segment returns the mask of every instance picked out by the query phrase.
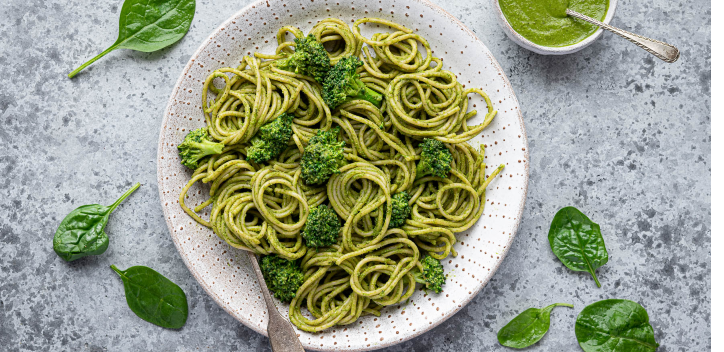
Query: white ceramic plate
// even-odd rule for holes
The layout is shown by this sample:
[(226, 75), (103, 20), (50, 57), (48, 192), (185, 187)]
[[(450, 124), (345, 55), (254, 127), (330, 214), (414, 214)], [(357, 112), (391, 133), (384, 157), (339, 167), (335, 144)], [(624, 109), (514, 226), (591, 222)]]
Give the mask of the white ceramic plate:
[[(227, 245), (210, 230), (197, 224), (179, 207), (178, 194), (192, 174), (180, 164), (176, 147), (190, 130), (205, 126), (200, 106), (202, 85), (209, 73), (218, 68), (238, 65), (242, 57), (257, 51), (272, 53), (276, 45), (275, 34), (282, 25), (296, 25), (306, 33), (317, 21), (327, 17), (336, 17), (350, 23), (361, 17), (381, 17), (395, 21), (413, 29), (429, 41), (436, 56), (444, 59), (445, 68), (454, 71), (463, 85), (480, 87), (488, 93), (499, 113), (483, 134), (470, 142), (474, 147), (482, 143), (487, 144), (486, 157), (489, 172), (501, 163), (505, 164), (504, 172), (488, 187), (485, 211), (479, 222), (465, 233), (458, 234), (457, 258), (450, 257), (443, 262), (448, 278), (443, 293), (438, 295), (417, 291), (407, 303), (391, 306), (384, 309), (381, 317), (368, 316), (349, 326), (337, 327), (315, 334), (299, 331), (301, 343), (308, 349), (333, 351), (346, 350), (358, 351), (375, 349), (396, 344), (422, 334), (449, 318), (469, 302), (492, 277), (508, 251), (519, 224), (526, 196), (528, 176), (528, 158), (526, 134), (517, 99), (502, 69), (482, 42), (459, 21), (435, 5), (425, 0), (357, 0), (352, 3), (316, 0), (272, 0), (255, 2), (235, 14), (214, 31), (193, 55), (175, 86), (168, 103), (160, 133), (158, 149), (158, 182), (161, 202), (170, 233), (181, 256), (191, 272), (205, 290), (224, 310), (255, 331), (266, 335), (266, 310), (257, 282), (244, 253)], [(208, 188), (201, 186), (191, 190), (188, 204), (197, 204), (207, 197)], [(363, 36), (386, 29), (363, 25)], [(475, 98), (471, 101), (481, 112), (486, 108), (482, 99)], [(288, 313), (286, 304), (277, 303), (282, 315)], [(482, 112), (471, 122), (476, 125), (484, 117)]]

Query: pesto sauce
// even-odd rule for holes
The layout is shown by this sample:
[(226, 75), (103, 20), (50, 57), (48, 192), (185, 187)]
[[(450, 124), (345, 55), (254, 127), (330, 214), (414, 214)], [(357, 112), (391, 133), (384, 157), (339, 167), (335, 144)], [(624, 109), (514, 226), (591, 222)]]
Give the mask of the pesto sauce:
[(602, 21), (605, 17), (608, 9), (609, 0), (499, 0), (500, 7), (508, 22), (515, 31), (525, 38), (538, 45), (553, 47), (561, 47), (576, 44), (594, 33), (598, 27), (566, 15), (565, 11), (567, 7), (572, 10)]

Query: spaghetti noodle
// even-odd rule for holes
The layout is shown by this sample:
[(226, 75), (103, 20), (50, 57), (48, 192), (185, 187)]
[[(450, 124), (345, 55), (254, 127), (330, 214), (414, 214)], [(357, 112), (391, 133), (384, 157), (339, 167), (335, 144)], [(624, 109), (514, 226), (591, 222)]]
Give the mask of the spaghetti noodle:
[[(455, 254), (455, 233), (469, 229), (482, 216), (486, 187), (502, 169), (502, 165), (485, 177), (484, 148), (478, 150), (466, 143), (489, 125), (497, 114), (485, 92), (476, 88), (464, 89), (452, 72), (443, 70), (441, 59), (434, 57), (427, 41), (404, 26), (383, 19), (366, 18), (355, 21), (352, 28), (339, 19), (324, 19), (309, 32), (327, 48), (332, 64), (352, 54), (362, 59), (363, 67), (357, 70), (366, 87), (385, 95), (380, 109), (365, 100), (349, 100), (333, 111), (323, 101), (321, 84), (310, 77), (279, 69), (271, 63), (293, 53), (294, 41), (286, 41), (287, 35), (302, 39), (305, 33), (294, 27), (282, 27), (277, 34), (278, 45), (274, 54), (260, 54), (244, 57), (239, 67), (214, 70), (204, 83), (202, 106), (210, 136), (225, 144), (224, 153), (210, 157), (197, 168), (179, 197), (182, 208), (199, 223), (209, 227), (231, 246), (264, 255), (273, 253), (290, 260), (299, 260), (305, 279), (290, 305), (290, 320), (300, 329), (312, 332), (352, 323), (365, 314), (379, 315), (380, 308), (404, 301), (414, 293), (416, 283), (412, 272), (421, 269), (420, 260), (425, 253), (439, 260)], [(300, 163), (305, 146), (318, 129), (328, 130), (339, 125), (347, 163), (324, 186), (307, 186), (300, 177)], [(246, 149), (259, 128), (284, 112), (293, 115), (293, 136), (286, 150), (266, 165), (246, 161)], [(323, 248), (306, 247), (301, 234), (310, 209), (327, 202), (344, 222), (337, 244)], [(420, 141), (424, 138), (433, 138), (443, 142), (453, 156), (449, 177), (416, 176), (416, 161), (420, 159)], [(403, 191), (410, 195), (411, 215), (400, 228), (391, 228), (389, 207), (393, 195)], [(486, 116), (481, 124), (469, 127), (467, 123), (477, 112), (467, 111), (469, 94), (479, 94), (487, 104)], [(210, 184), (210, 198), (191, 210), (185, 203), (189, 189), (197, 182)], [(360, 26), (367, 23), (389, 26), (394, 32), (373, 34), (369, 39), (361, 35)], [(211, 205), (209, 221), (203, 219), (196, 213)], [(311, 319), (301, 312), (303, 305), (311, 314)]]

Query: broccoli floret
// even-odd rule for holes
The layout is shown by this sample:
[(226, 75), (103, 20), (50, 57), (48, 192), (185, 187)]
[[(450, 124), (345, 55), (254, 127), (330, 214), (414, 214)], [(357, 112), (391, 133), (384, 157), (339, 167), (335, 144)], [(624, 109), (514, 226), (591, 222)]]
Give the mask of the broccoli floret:
[(325, 205), (321, 205), (310, 209), (306, 224), (302, 234), (307, 246), (312, 247), (325, 247), (337, 243), (339, 231), (341, 227), (341, 223), (335, 211), (331, 208)]
[(323, 99), (330, 109), (333, 109), (350, 99), (362, 99), (370, 102), (379, 108), (381, 104), (383, 96), (379, 93), (365, 86), (356, 70), (359, 67), (363, 65), (360, 59), (354, 55), (340, 59), (331, 69), (323, 85)]
[(207, 156), (222, 153), (225, 144), (213, 142), (205, 127), (196, 130), (189, 132), (182, 143), (177, 147), (180, 155), (182, 164), (194, 170), (199, 166), (198, 164), (201, 159)]
[(296, 295), (297, 291), (303, 282), (304, 276), (299, 265), (293, 261), (288, 260), (273, 254), (262, 257), (260, 267), (268, 288), (274, 293), (274, 296), (284, 302), (290, 302)]
[(275, 61), (276, 66), (283, 70), (313, 77), (317, 82), (322, 83), (326, 77), (331, 67), (330, 59), (328, 53), (321, 43), (317, 42), (315, 36), (310, 34), (305, 38), (298, 38), (294, 40), (295, 44), (295, 52), (286, 58)]
[(273, 121), (262, 126), (257, 134), (251, 141), (251, 145), (247, 150), (247, 158), (256, 163), (263, 163), (275, 157), (285, 150), (293, 132), (291, 127), (293, 118), (291, 114), (283, 113)]
[(345, 164), (344, 153), (344, 141), (338, 141), (337, 137), (340, 131), (340, 127), (336, 127), (328, 131), (318, 130), (315, 136), (311, 138), (303, 153), (301, 161), (301, 178), (309, 185), (319, 185), (324, 183), (330, 178), (332, 174), (339, 173), (339, 168)]
[(442, 285), (444, 285), (446, 279), (444, 273), (443, 267), (440, 261), (428, 255), (423, 258), (420, 262), (423, 268), (422, 277), (422, 283), (424, 283), (428, 289), (432, 290), (436, 293), (440, 293), (442, 290)]
[(411, 211), (411, 207), (409, 205), (410, 195), (404, 191), (391, 196), (391, 218), (389, 226), (391, 228), (397, 228), (402, 226), (410, 215)]
[(440, 141), (433, 139), (425, 138), (422, 144), (420, 145), (422, 149), (421, 158), (417, 165), (416, 172), (418, 178), (429, 175), (445, 178), (451, 169), (451, 163), (453, 158), (449, 150)]

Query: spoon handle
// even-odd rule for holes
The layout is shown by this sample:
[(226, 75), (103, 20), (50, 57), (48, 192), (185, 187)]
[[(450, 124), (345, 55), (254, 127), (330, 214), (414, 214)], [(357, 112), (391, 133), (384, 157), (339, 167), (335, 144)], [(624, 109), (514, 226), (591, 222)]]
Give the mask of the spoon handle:
[(624, 38), (652, 54), (658, 58), (668, 63), (672, 63), (678, 60), (680, 53), (678, 49), (672, 45), (656, 40), (648, 38), (614, 27), (602, 22), (569, 9), (567, 9), (566, 13), (571, 16), (598, 26), (614, 33)]
[(247, 252), (261, 289), (266, 304), (269, 317), (267, 329), (267, 332), (273, 352), (305, 352), (298, 338), (294, 329), (288, 320), (283, 317), (278, 311), (272, 299), (266, 284), (258, 262), (257, 256), (251, 252)]

